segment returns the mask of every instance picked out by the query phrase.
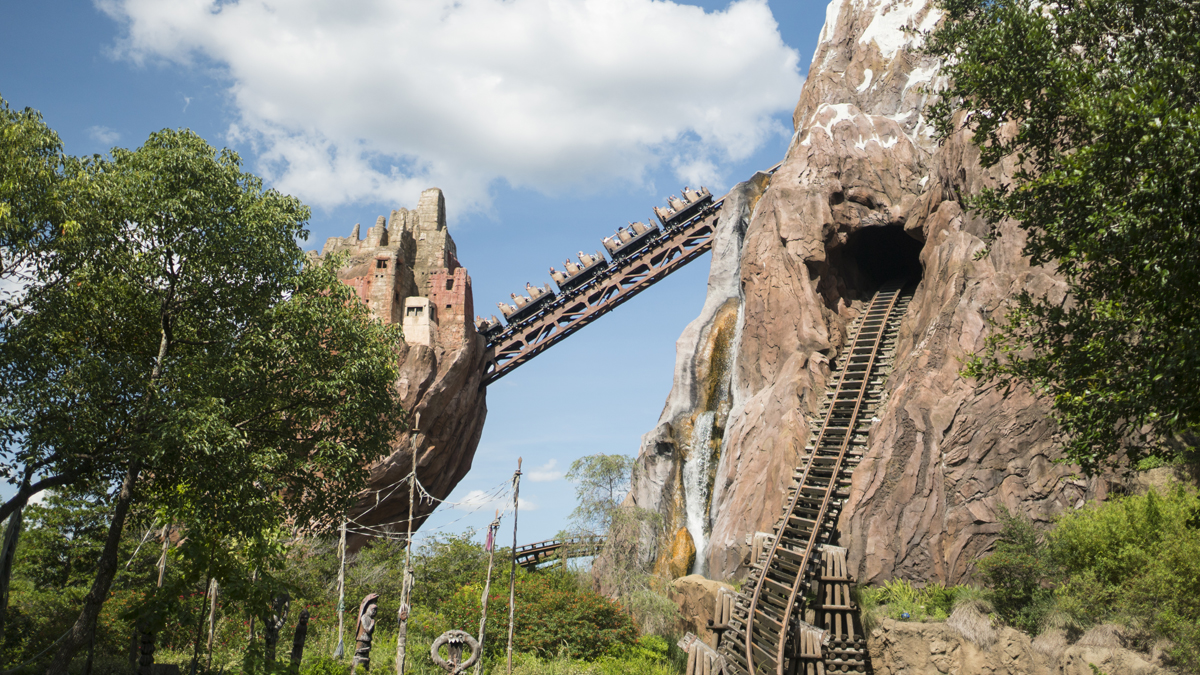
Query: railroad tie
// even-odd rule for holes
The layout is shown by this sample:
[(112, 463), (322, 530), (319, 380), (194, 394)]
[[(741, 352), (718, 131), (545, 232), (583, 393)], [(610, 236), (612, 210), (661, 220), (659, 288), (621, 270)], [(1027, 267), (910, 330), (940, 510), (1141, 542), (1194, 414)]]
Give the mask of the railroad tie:
[[(731, 674), (822, 675), (838, 672), (868, 672), (865, 640), (852, 598), (845, 548), (830, 545), (842, 507), (849, 494), (851, 473), (862, 457), (873, 418), (883, 398), (883, 385), (894, 358), (899, 323), (911, 298), (911, 290), (893, 281), (879, 290), (861, 315), (851, 323), (847, 345), (833, 364), (834, 380), (826, 394), (816, 435), (806, 448), (788, 491), (784, 512), (770, 533), (757, 533), (746, 543), (751, 544), (750, 571), (741, 593), (733, 601), (727, 625), (719, 639), (718, 648)], [(815, 627), (801, 618), (818, 623)]]

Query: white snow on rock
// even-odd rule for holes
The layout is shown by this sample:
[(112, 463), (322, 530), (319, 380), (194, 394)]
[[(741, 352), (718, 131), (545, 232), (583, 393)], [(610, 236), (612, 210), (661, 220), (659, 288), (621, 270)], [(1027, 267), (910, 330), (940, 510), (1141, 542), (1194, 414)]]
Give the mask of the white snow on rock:
[[(832, 139), (832, 129), (838, 122), (850, 120), (858, 114), (856, 111), (853, 115), (850, 111), (852, 104), (844, 103), (837, 104), (822, 104), (817, 110), (814, 115), (805, 138), (801, 141), (800, 145), (810, 145), (812, 132), (816, 129), (821, 129)], [(823, 124), (815, 121), (827, 110), (833, 110), (835, 114), (832, 119)]]
[(903, 31), (905, 27), (915, 28), (919, 31), (925, 31), (933, 28), (942, 15), (941, 10), (931, 8), (919, 25), (914, 25), (914, 20), (927, 6), (926, 0), (897, 0), (880, 6), (871, 22), (859, 38), (861, 44), (875, 43), (885, 58), (891, 58), (901, 49), (911, 45), (915, 42), (919, 43), (919, 38)]
[(869, 68), (864, 68), (864, 80), (860, 86), (856, 89), (860, 93), (865, 92), (869, 88), (873, 78), (873, 71)]

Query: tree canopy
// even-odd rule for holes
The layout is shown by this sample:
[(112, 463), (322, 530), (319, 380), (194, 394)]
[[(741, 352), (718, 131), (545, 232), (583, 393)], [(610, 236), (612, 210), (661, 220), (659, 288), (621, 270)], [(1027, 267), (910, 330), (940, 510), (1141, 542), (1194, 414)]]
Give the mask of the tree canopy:
[(581, 534), (606, 534), (611, 529), (616, 513), (629, 489), (635, 462), (634, 457), (614, 454), (610, 455), (601, 453), (582, 457), (573, 461), (566, 475), (567, 479), (577, 484), (575, 488), (577, 503), (571, 515), (575, 529)]
[(1200, 5), (1184, 0), (1068, 0), (1048, 4), (1037, 0), (942, 0), (947, 18), (925, 43), (927, 52), (941, 57), (951, 84), (930, 112), (942, 139), (965, 127), (981, 150), (981, 162), (989, 168), (1011, 158), (1017, 167), (1009, 183), (974, 196), (972, 204), (994, 224), (1017, 220), (1027, 236), (1025, 250), (1035, 264), (1052, 265), (1068, 284), (1070, 294), (1059, 300), (1023, 292), (966, 372), (983, 380), (1027, 381), (1049, 396), (1065, 437), (1065, 455), (1090, 473), (1125, 456), (1135, 461), (1149, 455), (1174, 456), (1185, 450), (1200, 418), (1200, 303), (1195, 302), (1200, 282), (1200, 112), (1196, 109), (1200, 82)]
[[(187, 531), (190, 544), (179, 555), (197, 557), (208, 576), (234, 575), (240, 562), (224, 554), (267, 555), (281, 527), (319, 529), (331, 522), (366, 481), (366, 464), (386, 454), (406, 419), (394, 387), (399, 329), (374, 320), (353, 291), (336, 280), (336, 259), (316, 265), (299, 250), (309, 210), (296, 199), (265, 188), (229, 150), (217, 151), (191, 131), (161, 130), (137, 150), (114, 149), (109, 156), (79, 160), (62, 155), (57, 140), (32, 112), (14, 114), (3, 108), (3, 208), (6, 259), (25, 249), (19, 299), (0, 320), (0, 413), (7, 434), (0, 449), (9, 482), (19, 485), (18, 494), (0, 507), (0, 519), (22, 505), (38, 488), (85, 485), (104, 493), (112, 510), (98, 568), (83, 614), (51, 669), (61, 671), (93, 626), (115, 572), (117, 546), (131, 505)], [(10, 147), (8, 139), (34, 139)]]

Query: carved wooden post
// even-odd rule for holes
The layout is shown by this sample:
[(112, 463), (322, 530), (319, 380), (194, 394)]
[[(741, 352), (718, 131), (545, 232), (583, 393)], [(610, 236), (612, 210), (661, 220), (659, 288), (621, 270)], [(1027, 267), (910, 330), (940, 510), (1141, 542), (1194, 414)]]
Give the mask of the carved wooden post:
[(144, 625), (139, 632), (140, 638), (139, 660), (138, 675), (151, 675), (153, 669), (155, 645), (155, 637), (154, 633), (147, 630), (146, 631)]
[(276, 656), (276, 648), (280, 630), (286, 622), (290, 603), (290, 596), (285, 592), (276, 597), (273, 606), (273, 616), (266, 626), (264, 633), (264, 640), (266, 661), (268, 665), (274, 663)]
[(307, 608), (301, 611), (294, 636), (293, 645), (290, 657), (290, 667), (292, 673), (298, 673), (302, 659), (307, 633), (310, 614)]
[(377, 602), (378, 594), (371, 593), (365, 596), (360, 606), (355, 632), (355, 639), (356, 647), (351, 666), (351, 673), (353, 673), (361, 663), (365, 671), (369, 671), (370, 665), (370, 654), (375, 626), (375, 615), (377, 611)]
[[(481, 645), (469, 634), (460, 630), (450, 630), (438, 637), (431, 646), (431, 657), (434, 663), (451, 675), (459, 675), (467, 670), (478, 661), (481, 655)], [(469, 647), (471, 653), (469, 658), (463, 663), (462, 658), (463, 647)], [(444, 661), (440, 654), (441, 646), (446, 646), (449, 659)]]

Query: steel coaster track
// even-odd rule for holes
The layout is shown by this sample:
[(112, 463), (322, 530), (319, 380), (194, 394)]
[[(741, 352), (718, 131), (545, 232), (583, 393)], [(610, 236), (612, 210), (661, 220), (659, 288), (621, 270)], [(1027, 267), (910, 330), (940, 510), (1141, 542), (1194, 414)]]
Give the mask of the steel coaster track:
[[(612, 260), (604, 271), (578, 288), (562, 293), (535, 314), (510, 325), (488, 341), (483, 384), (488, 385), (628, 300), (711, 249), (721, 208), (729, 194), (725, 194), (684, 221), (671, 223), (655, 237), (637, 250)], [(782, 163), (778, 163), (763, 173), (774, 174)]]
[[(812, 643), (800, 640), (797, 620), (807, 591), (813, 590), (820, 566), (818, 546), (829, 541), (844, 499), (848, 497), (851, 470), (861, 460), (871, 415), (882, 388), (886, 359), (883, 355), (892, 348), (899, 324), (912, 294), (903, 281), (886, 283), (874, 296), (866, 311), (856, 320), (835, 381), (830, 390), (822, 426), (795, 476), (790, 501), (775, 528), (774, 540), (761, 565), (755, 566), (736, 604), (729, 631), (722, 636), (720, 650), (734, 671), (745, 673), (772, 672), (783, 675), (787, 666), (805, 654), (797, 646)], [(858, 650), (851, 647), (831, 650), (847, 656)], [(850, 662), (837, 658), (843, 671)]]

